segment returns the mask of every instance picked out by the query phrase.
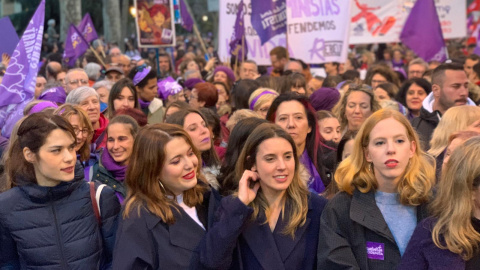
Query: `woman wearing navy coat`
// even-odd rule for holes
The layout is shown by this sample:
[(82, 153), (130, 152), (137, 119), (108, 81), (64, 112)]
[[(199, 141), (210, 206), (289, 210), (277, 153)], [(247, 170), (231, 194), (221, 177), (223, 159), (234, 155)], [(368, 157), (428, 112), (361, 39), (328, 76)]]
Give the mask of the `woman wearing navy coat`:
[[(6, 165), (6, 171), (10, 189), (0, 194), (0, 269), (106, 269), (111, 268), (112, 254), (120, 205), (114, 191), (107, 187), (96, 191), (83, 178), (83, 172), (75, 175), (76, 153), (76, 137), (73, 127), (61, 116), (36, 113), (27, 117), (20, 126), (12, 143)], [(99, 196), (99, 201), (95, 197), (96, 192)]]
[(213, 269), (316, 269), (316, 254), (321, 213), (326, 203), (326, 199), (309, 192), (305, 182), (300, 179), (298, 172), (298, 166), (299, 162), (294, 142), (290, 135), (279, 126), (269, 123), (265, 123), (258, 126), (248, 138), (240, 155), (236, 170), (236, 174), (239, 181), (238, 191), (233, 195), (223, 199), (216, 215), (216, 221), (207, 233), (200, 249), (200, 256), (202, 267)]
[(198, 245), (213, 222), (213, 214), (219, 198), (217, 193), (213, 193), (201, 174), (201, 163), (200, 152), (196, 149), (187, 133), (180, 126), (169, 124), (156, 124), (142, 128), (135, 140), (126, 177), (126, 183), (129, 191), (125, 204), (117, 235), (113, 258), (113, 269), (192, 269), (198, 267)]

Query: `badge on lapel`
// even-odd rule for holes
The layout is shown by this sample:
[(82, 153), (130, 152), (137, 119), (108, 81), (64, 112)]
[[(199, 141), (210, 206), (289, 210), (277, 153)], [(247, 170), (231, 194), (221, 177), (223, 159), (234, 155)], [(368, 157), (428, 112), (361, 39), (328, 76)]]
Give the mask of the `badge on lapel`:
[(371, 242), (367, 241), (366, 243), (367, 253), (367, 257), (370, 259), (380, 260), (384, 260), (384, 252), (385, 248), (384, 243)]

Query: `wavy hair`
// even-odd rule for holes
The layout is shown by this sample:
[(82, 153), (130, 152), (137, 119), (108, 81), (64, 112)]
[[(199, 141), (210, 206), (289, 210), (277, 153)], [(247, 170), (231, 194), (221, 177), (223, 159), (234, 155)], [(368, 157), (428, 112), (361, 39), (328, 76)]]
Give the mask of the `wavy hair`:
[[(126, 183), (128, 190), (123, 218), (128, 218), (132, 211), (136, 210), (139, 215), (141, 207), (145, 208), (153, 214), (161, 218), (164, 223), (173, 224), (175, 220), (172, 210), (174, 209), (179, 210), (178, 205), (175, 200), (169, 197), (175, 194), (164, 185), (161, 185), (161, 175), (166, 156), (165, 149), (166, 145), (173, 139), (179, 137), (184, 139), (190, 146), (201, 164), (200, 152), (195, 147), (190, 137), (181, 127), (171, 124), (155, 124), (142, 128), (136, 136), (126, 175)], [(197, 166), (196, 172), (197, 176), (197, 185), (189, 190), (185, 191), (183, 195), (185, 204), (191, 207), (195, 207), (203, 202), (203, 194), (208, 189), (208, 185), (204, 179), (201, 170), (201, 166)]]
[[(292, 148), (295, 162), (295, 170), (292, 182), (288, 187), (285, 194), (285, 205), (288, 205), (290, 219), (287, 223), (285, 229), (282, 233), (289, 235), (293, 238), (296, 230), (305, 223), (308, 210), (308, 200), (309, 192), (305, 182), (300, 179), (299, 172), (299, 159), (297, 155), (294, 141), (288, 133), (280, 127), (272, 123), (264, 123), (257, 126), (248, 138), (239, 157), (235, 170), (235, 174), (237, 179), (241, 178), (245, 170), (250, 170), (256, 163), (256, 159), (259, 145), (267, 139), (276, 138), (282, 138), (288, 141)], [(260, 211), (264, 211), (266, 218), (265, 223), (268, 223), (270, 217), (268, 201), (260, 188), (256, 198), (248, 205), (254, 209), (252, 216), (252, 220), (257, 220)]]
[(480, 164), (478, 161), (478, 154), (480, 151), (480, 137), (478, 136), (470, 139), (456, 149), (450, 157), (442, 174), (441, 180), (438, 185), (438, 189), (436, 197), (430, 206), (432, 215), (438, 219), (432, 230), (432, 238), (436, 246), (441, 249), (447, 249), (461, 256), (464, 260), (468, 260), (472, 258), (475, 250), (478, 250), (480, 242), (480, 233), (475, 230), (471, 221), (475, 205), (472, 199), (472, 193), (474, 189), (478, 189), (480, 185)]
[(431, 195), (431, 190), (435, 181), (435, 171), (434, 160), (423, 152), (420, 146), (420, 142), (417, 134), (407, 119), (400, 113), (394, 110), (382, 109), (371, 115), (364, 123), (355, 138), (354, 145), (354, 149), (351, 155), (340, 163), (336, 171), (334, 178), (340, 191), (344, 191), (352, 195), (355, 188), (364, 193), (378, 189), (378, 182), (375, 177), (373, 170), (369, 170), (369, 162), (366, 160), (365, 151), (370, 141), (370, 134), (374, 127), (381, 121), (385, 119), (392, 118), (402, 124), (406, 129), (408, 140), (416, 144), (415, 152), (397, 185), (397, 190), (400, 196), (400, 202), (405, 205), (409, 205), (416, 206), (428, 201)]

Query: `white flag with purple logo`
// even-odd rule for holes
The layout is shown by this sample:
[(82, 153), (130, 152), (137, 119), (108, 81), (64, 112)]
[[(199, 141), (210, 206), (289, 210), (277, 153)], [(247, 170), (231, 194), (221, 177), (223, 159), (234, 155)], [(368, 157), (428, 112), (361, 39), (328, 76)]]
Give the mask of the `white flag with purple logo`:
[(2, 135), (9, 138), (11, 130), (15, 124), (22, 116), (23, 109), (27, 103), (33, 99), (40, 56), (44, 26), (45, 8), (45, 0), (42, 0), (27, 27), (24, 33), (12, 55), (2, 82), (0, 85), (0, 126), (2, 129)]

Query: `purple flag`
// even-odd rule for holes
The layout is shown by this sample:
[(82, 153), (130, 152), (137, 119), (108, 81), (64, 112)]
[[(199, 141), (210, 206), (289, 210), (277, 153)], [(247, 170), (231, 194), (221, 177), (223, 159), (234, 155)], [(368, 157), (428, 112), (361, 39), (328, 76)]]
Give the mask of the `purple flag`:
[(0, 55), (3, 53), (8, 53), (6, 54), (11, 55), (19, 41), (19, 38), (13, 26), (9, 17), (5, 16), (4, 18), (0, 19), (0, 36), (2, 37), (2, 41), (0, 43)]
[(446, 60), (446, 48), (439, 19), (438, 16), (435, 5), (434, 0), (417, 0), (406, 21), (400, 36), (400, 40), (417, 54), (421, 58), (428, 62), (433, 60), (442, 62)]
[(180, 0), (180, 8), (181, 24), (184, 29), (191, 32), (194, 23), (190, 13), (189, 12), (184, 0)]
[(2, 82), (0, 86), (0, 127), (2, 127), (2, 135), (5, 137), (10, 137), (10, 133), (14, 125), (23, 115), (23, 109), (25, 105), (33, 99), (37, 73), (38, 72), (40, 55), (42, 44), (44, 26), (45, 8), (45, 0), (42, 0), (30, 21), (23, 35), (13, 53)]
[(80, 35), (80, 30), (76, 29), (76, 28), (72, 23), (69, 28), (69, 29), (65, 43), (65, 49), (63, 57), (65, 61), (69, 66), (74, 66), (76, 59), (82, 55), (88, 50), (89, 46), (85, 41)]
[(286, 0), (264, 0), (260, 1), (251, 1), (252, 8), (251, 19), (251, 23), (260, 38), (262, 45), (276, 35), (283, 33), (286, 33), (286, 25), (287, 21), (286, 10)]
[(90, 13), (86, 13), (79, 25), (78, 28), (83, 34), (86, 40), (89, 42), (96, 40), (98, 37), (97, 33), (95, 29), (91, 18), (89, 14)]
[[(230, 48), (230, 54), (236, 55), (238, 59), (243, 59), (247, 57), (248, 51), (247, 44), (242, 45), (245, 41), (244, 42), (245, 36), (245, 25), (244, 20), (245, 10), (245, 6), (242, 0), (241, 0), (238, 6), (238, 9), (234, 29), (230, 43), (229, 42)], [(244, 48), (245, 52), (241, 49)]]

